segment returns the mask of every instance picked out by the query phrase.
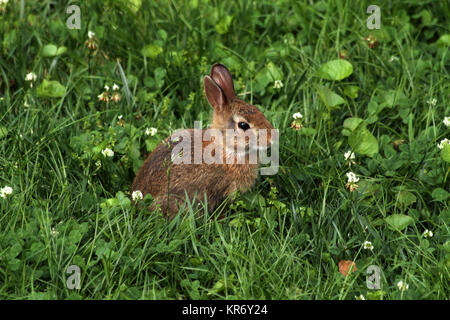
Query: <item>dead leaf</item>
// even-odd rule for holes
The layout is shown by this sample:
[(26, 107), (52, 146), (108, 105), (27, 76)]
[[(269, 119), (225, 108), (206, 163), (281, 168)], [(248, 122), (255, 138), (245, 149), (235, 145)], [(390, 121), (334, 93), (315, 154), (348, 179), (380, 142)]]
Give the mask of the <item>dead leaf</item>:
[(349, 260), (342, 260), (338, 262), (339, 272), (345, 276), (347, 276), (351, 267), (351, 272), (355, 272), (357, 270), (356, 265), (353, 261)]

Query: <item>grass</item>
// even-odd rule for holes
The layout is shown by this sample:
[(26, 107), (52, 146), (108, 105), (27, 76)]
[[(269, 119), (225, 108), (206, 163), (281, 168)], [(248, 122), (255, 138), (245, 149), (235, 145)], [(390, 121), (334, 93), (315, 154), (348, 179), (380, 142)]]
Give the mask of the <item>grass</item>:
[[(450, 134), (442, 120), (449, 115), (449, 7), (446, 1), (379, 1), (382, 28), (370, 31), (366, 26), (368, 1), (295, 1), (144, 1), (138, 9), (128, 6), (129, 1), (88, 1), (81, 3), (81, 30), (68, 30), (65, 3), (46, 1), (10, 1), (0, 15), (0, 188), (11, 186), (14, 192), (0, 200), (0, 299), (353, 299), (362, 294), (367, 299), (449, 299), (449, 164), (436, 145)], [(130, 184), (146, 155), (175, 129), (192, 127), (196, 119), (207, 125), (211, 112), (203, 93), (202, 78), (216, 61), (225, 64), (232, 71), (238, 96), (258, 106), (280, 133), (280, 169), (277, 175), (260, 177), (251, 192), (237, 196), (231, 207), (218, 209), (211, 217), (196, 215), (192, 209), (170, 221), (145, 209), (148, 199), (135, 207), (130, 206)], [(344, 55), (354, 68), (350, 76), (340, 81), (327, 80), (316, 73), (323, 64)], [(366, 287), (366, 270), (371, 264), (381, 268), (380, 290), (372, 290)], [(97, 96), (114, 83), (120, 85), (120, 102), (99, 102)], [(81, 272), (80, 289), (70, 290), (66, 283), (71, 275), (65, 272), (70, 265), (77, 265)], [(358, 270), (346, 277), (337, 271), (339, 260), (354, 260)], [(346, 185), (349, 170), (359, 176), (359, 188), (351, 193)], [(301, 131), (291, 127), (293, 113), (302, 112)], [(355, 163), (348, 167), (343, 154), (351, 149), (356, 151)], [(95, 33), (96, 51), (86, 47), (89, 29)], [(348, 118), (361, 118), (366, 127), (348, 127)], [(47, 44), (68, 49), (60, 55), (53, 54)], [(104, 157), (101, 152), (107, 146), (115, 152), (112, 158)], [(364, 38), (370, 35), (379, 41), (372, 49)], [(401, 292), (396, 285), (402, 279), (410, 289)], [(150, 126), (159, 129), (154, 137), (144, 133)], [(24, 80), (29, 71), (38, 75), (34, 82)], [(360, 142), (378, 149), (369, 155)], [(283, 88), (273, 89), (273, 80), (282, 80)], [(330, 90), (345, 101), (336, 105)], [(370, 241), (374, 250), (364, 249), (363, 242)], [(431, 239), (423, 236), (426, 229), (433, 231)], [(44, 79), (58, 81), (45, 86)]]

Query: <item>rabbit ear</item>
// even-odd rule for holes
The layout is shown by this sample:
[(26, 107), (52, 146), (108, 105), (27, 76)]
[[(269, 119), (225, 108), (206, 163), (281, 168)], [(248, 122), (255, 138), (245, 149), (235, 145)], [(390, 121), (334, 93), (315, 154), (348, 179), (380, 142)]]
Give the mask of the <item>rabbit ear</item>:
[(211, 77), (218, 85), (223, 91), (229, 102), (230, 102), (236, 97), (234, 88), (233, 83), (232, 77), (229, 71), (224, 65), (220, 64), (215, 64), (212, 66), (211, 73)]
[(205, 92), (207, 99), (209, 103), (217, 112), (221, 112), (226, 104), (227, 104), (227, 100), (225, 95), (223, 91), (222, 90), (213, 79), (209, 76), (205, 76), (204, 79), (204, 84)]

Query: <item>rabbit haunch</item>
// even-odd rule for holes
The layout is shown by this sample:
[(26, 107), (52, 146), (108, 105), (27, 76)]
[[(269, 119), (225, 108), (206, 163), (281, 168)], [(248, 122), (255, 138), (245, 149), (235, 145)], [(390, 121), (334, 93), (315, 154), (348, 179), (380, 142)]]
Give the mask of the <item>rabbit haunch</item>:
[[(225, 66), (216, 63), (212, 68), (209, 76), (204, 77), (205, 94), (209, 103), (214, 109), (210, 129), (202, 130), (198, 128), (181, 130), (182, 139), (174, 135), (166, 139), (149, 155), (133, 181), (132, 191), (139, 190), (145, 195), (149, 193), (154, 198), (154, 202), (150, 209), (154, 210), (158, 205), (170, 217), (174, 216), (187, 199), (192, 203), (207, 202), (208, 212), (213, 210), (230, 195), (237, 191), (245, 192), (252, 187), (258, 176), (258, 161), (250, 161), (256, 150), (262, 150), (267, 148), (275, 137), (272, 126), (257, 107), (246, 103), (236, 97), (231, 75)], [(204, 154), (211, 154), (213, 161), (205, 161)], [(188, 163), (181, 161), (177, 163), (178, 157), (184, 158)], [(179, 150), (175, 150), (180, 143), (184, 147)], [(231, 131), (233, 138), (227, 140)]]

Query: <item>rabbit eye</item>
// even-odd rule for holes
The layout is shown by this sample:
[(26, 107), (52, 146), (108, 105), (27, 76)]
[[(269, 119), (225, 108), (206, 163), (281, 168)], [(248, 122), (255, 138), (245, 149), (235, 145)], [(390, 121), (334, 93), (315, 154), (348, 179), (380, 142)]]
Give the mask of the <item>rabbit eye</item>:
[(249, 129), (250, 127), (248, 123), (244, 122), (239, 122), (238, 125), (239, 128), (245, 131)]

